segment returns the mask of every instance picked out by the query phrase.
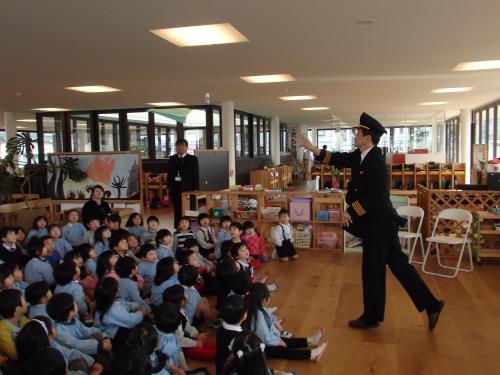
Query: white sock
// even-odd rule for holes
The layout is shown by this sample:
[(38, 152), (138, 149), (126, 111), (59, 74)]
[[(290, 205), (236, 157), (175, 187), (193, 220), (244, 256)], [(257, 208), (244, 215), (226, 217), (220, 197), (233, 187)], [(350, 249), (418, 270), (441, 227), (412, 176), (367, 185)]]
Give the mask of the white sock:
[(313, 346), (317, 346), (320, 342), (324, 335), (324, 331), (323, 327), (319, 329), (317, 333), (312, 336), (307, 338), (307, 341), (309, 345)]
[(315, 348), (311, 350), (311, 360), (313, 360), (325, 349), (326, 345), (326, 343), (322, 343), (322, 344)]

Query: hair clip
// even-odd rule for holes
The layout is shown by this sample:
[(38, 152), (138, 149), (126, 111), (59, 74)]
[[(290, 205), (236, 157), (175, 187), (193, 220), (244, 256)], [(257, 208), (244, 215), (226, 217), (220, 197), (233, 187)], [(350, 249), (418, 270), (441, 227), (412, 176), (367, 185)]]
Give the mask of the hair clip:
[(36, 319), (32, 319), (32, 321), (34, 321), (41, 325), (48, 337), (49, 333), (45, 323), (43, 321)]
[(242, 350), (238, 350), (236, 354), (239, 359), (240, 359), (242, 358), (244, 354)]
[(266, 351), (265, 350), (265, 346), (266, 347), (264, 343), (260, 343), (260, 345), (259, 345), (262, 352)]

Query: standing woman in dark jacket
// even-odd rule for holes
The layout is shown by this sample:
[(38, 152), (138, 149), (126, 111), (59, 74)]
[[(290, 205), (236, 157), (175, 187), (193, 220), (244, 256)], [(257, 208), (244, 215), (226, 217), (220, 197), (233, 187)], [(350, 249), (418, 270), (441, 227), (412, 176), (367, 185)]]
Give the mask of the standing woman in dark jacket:
[(89, 219), (94, 218), (98, 218), (101, 224), (103, 224), (106, 217), (111, 214), (111, 209), (108, 203), (104, 199), (104, 188), (100, 185), (95, 185), (91, 191), (91, 196), (89, 200), (85, 203), (82, 209), (81, 215), (83, 220), (83, 223), (87, 223)]

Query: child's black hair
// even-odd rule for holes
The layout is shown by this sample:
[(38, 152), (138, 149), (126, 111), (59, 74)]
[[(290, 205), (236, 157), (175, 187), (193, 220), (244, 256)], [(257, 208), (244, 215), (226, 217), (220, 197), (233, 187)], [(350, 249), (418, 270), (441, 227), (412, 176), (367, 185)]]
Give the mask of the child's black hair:
[(77, 250), (81, 256), (84, 262), (88, 260), (90, 257), (90, 253), (93, 248), (93, 246), (87, 242), (76, 247), (75, 250)]
[(33, 355), (38, 352), (51, 346), (50, 343), (49, 337), (52, 333), (52, 325), (50, 319), (44, 316), (36, 316), (22, 327), (17, 336), (15, 342), (19, 361), (23, 362), (29, 359)]
[(94, 234), (94, 245), (98, 243), (99, 242), (104, 242), (103, 233), (106, 230), (110, 230), (108, 226), (104, 225), (100, 225), (95, 231)]
[(83, 257), (79, 251), (77, 250), (70, 250), (64, 255), (63, 260), (65, 262), (75, 262), (75, 259), (82, 258), (83, 260)]
[[(54, 228), (59, 228), (61, 231), (61, 226), (55, 223), (53, 223), (47, 226), (47, 230), (49, 234), (50, 237), (50, 231)], [(62, 236), (62, 233), (61, 234)]]
[(220, 308), (220, 312), (219, 317), (224, 321), (229, 324), (237, 324), (241, 322), (244, 317), (247, 310), (244, 297), (237, 295), (231, 295), (224, 300)]
[(227, 215), (222, 215), (224, 216), (221, 216), (219, 221), (221, 225), (225, 222), (232, 222), (232, 218), (231, 217)]
[[(246, 321), (246, 325), (248, 329), (251, 325), (256, 323), (258, 311), (264, 312), (264, 307), (261, 302), (270, 297), (270, 293), (266, 285), (262, 283), (257, 283), (251, 284), (249, 292), (246, 297), (246, 299), (248, 310), (248, 315)], [(267, 314), (263, 314), (266, 318), (268, 324), (272, 324)]]
[(111, 250), (115, 250), (113, 249), (123, 240), (125, 240), (126, 242), (128, 234), (126, 235), (120, 234), (122, 235), (114, 235), (110, 238), (109, 242), (109, 246)]
[(95, 311), (100, 313), (100, 321), (102, 322), (105, 315), (109, 310), (113, 304), (117, 296), (119, 289), (119, 284), (114, 278), (108, 277), (103, 279), (94, 291), (94, 295), (96, 304)]
[(42, 298), (45, 297), (50, 290), (50, 287), (48, 283), (44, 281), (40, 281), (31, 284), (26, 288), (25, 293), (25, 297), (27, 302), (32, 306), (39, 304)]
[(7, 263), (4, 263), (0, 264), (0, 289), (2, 289), (5, 281), (10, 275), (13, 275), (14, 269), (12, 264)]
[(74, 278), (77, 273), (76, 268), (76, 264), (72, 261), (65, 261), (65, 262), (58, 264), (54, 269), (53, 275), (55, 280), (57, 284), (63, 286), (69, 284)]
[(233, 244), (232, 240), (225, 240), (227, 241), (223, 241), (221, 245), (221, 258), (231, 257), (231, 248)]
[(232, 221), (230, 225), (230, 229), (232, 227), (236, 228), (241, 232), (243, 231), (243, 227), (241, 223), (234, 221)]
[(230, 285), (231, 289), (234, 293), (239, 295), (244, 296), (249, 292), (251, 284), (252, 284), (251, 279), (248, 273), (246, 272), (238, 272), (234, 275), (233, 275), (230, 281)]
[(19, 232), (24, 232), (22, 233), (26, 234), (26, 232), (23, 227), (19, 226), (15, 227), (14, 229), (17, 235), (18, 233)]
[(161, 243), (161, 239), (162, 241), (164, 237), (172, 236), (172, 233), (167, 229), (160, 229), (157, 233), (155, 238), (156, 244), (158, 247)]
[(122, 220), (120, 216), (121, 215), (116, 214), (112, 214), (107, 217), (108, 222), (116, 223), (120, 223), (121, 225)]
[(135, 261), (132, 257), (126, 256), (124, 257), (120, 257), (117, 262), (115, 266), (115, 270), (118, 275), (122, 278), (129, 278), (131, 275), (136, 266), (136, 262)]
[(238, 374), (239, 375), (267, 375), (270, 373), (266, 360), (265, 351), (261, 349), (262, 342), (256, 334), (252, 332), (249, 332), (236, 336), (232, 344), (232, 355), (228, 360), (223, 368), (222, 375)]
[(92, 216), (88, 217), (85, 223), (87, 225), (89, 225), (91, 221), (97, 220), (100, 224), (100, 218), (96, 216)]
[(8, 319), (12, 318), (15, 314), (16, 308), (22, 306), (22, 291), (15, 289), (7, 289), (0, 292), (0, 314), (3, 319)]
[(26, 375), (31, 374), (44, 375), (65, 375), (67, 370), (66, 361), (60, 351), (52, 347), (48, 347), (34, 354), (26, 361), (21, 365), (23, 370), (21, 374)]
[(146, 257), (148, 252), (152, 251), (156, 251), (156, 246), (150, 243), (146, 243), (142, 245), (136, 255), (137, 257), (141, 259)]
[(154, 221), (158, 223), (159, 225), (159, 220), (157, 216), (152, 215), (148, 217), (146, 223), (149, 224), (149, 223)]
[(183, 266), (188, 265), (188, 261), (190, 256), (196, 253), (194, 252), (196, 251), (184, 248), (180, 248), (176, 253), (176, 260), (178, 261), (179, 265)]
[(239, 258), (238, 257), (238, 253), (241, 247), (242, 248), (244, 245), (246, 248), (246, 243), (244, 241), (237, 243), (233, 243), (231, 246), (230, 252), (232, 257), (235, 259)]
[(45, 216), (41, 215), (36, 217), (35, 216), (35, 220), (34, 218), (32, 229), (38, 229), (37, 224), (38, 221), (43, 219), (43, 221), (44, 219), (47, 227), (48, 223), (48, 219)]
[(14, 227), (8, 226), (3, 226), (5, 227), (1, 227), (0, 232), (0, 239), (2, 239), (2, 240), (7, 236), (9, 232), (16, 232), (16, 229)]
[(198, 272), (197, 270), (194, 266), (190, 265), (185, 265), (179, 270), (178, 275), (179, 283), (182, 285), (189, 287), (194, 286), (198, 278)]
[(284, 208), (281, 208), (279, 212), (278, 213), (278, 217), (282, 215), (289, 215), (289, 213), (288, 209)]
[(245, 221), (243, 224), (243, 229), (244, 231), (248, 229), (253, 228), (255, 229), (255, 226), (253, 222), (251, 221)]
[(34, 258), (37, 258), (42, 252), (45, 245), (42, 239), (36, 238), (32, 238), (28, 244), (27, 247), (27, 251), (30, 256)]
[(136, 217), (140, 217), (141, 219), (141, 221), (139, 225), (142, 226), (144, 225), (143, 218), (141, 214), (136, 212), (133, 212), (129, 217), (125, 225), (127, 227), (132, 227), (134, 226), (133, 221)]
[(201, 213), (197, 216), (197, 220), (198, 224), (201, 224), (201, 221), (205, 219), (210, 219), (209, 215), (206, 213)]
[(150, 356), (144, 348), (136, 345), (129, 345), (119, 350), (114, 356), (111, 362), (109, 372), (110, 375), (151, 375), (153, 368)]
[(199, 246), (199, 242), (194, 238), (192, 237), (190, 237), (186, 239), (184, 243), (184, 248), (187, 249), (191, 249), (192, 247)]
[(80, 210), (75, 209), (77, 208), (71, 208), (73, 209), (69, 209), (66, 213), (66, 215), (69, 219), (69, 215), (73, 212), (76, 212), (77, 213), (79, 218), (81, 217), (81, 215), (79, 211)]
[(68, 293), (58, 293), (53, 296), (48, 302), (46, 306), (46, 310), (50, 318), (57, 322), (66, 322), (70, 313), (74, 310), (75, 306), (75, 301), (72, 295)]
[(186, 297), (184, 289), (182, 285), (176, 284), (164, 290), (163, 295), (162, 293), (163, 302), (171, 302), (178, 306), (180, 309), (181, 305), (181, 302), (186, 299)]
[(162, 259), (157, 263), (156, 270), (156, 274), (154, 278), (154, 285), (160, 285), (174, 275), (175, 271), (174, 268), (175, 260), (171, 257), (167, 257)]
[(154, 319), (156, 327), (162, 332), (167, 333), (172, 333), (176, 331), (176, 330), (182, 322), (182, 315), (178, 306), (171, 302), (164, 302), (155, 309), (154, 315)]
[(226, 257), (220, 262), (218, 264), (216, 268), (216, 277), (221, 285), (225, 284), (229, 284), (232, 277), (234, 275), (238, 272), (238, 268), (234, 259), (230, 257)]
[(110, 263), (109, 261), (111, 257), (115, 256), (114, 252), (112, 251), (105, 251), (99, 255), (97, 259), (96, 269), (96, 273), (100, 281), (104, 275), (111, 270), (109, 265)]
[(157, 358), (157, 362), (156, 366), (152, 370), (153, 374), (157, 373), (164, 369), (166, 363), (169, 358), (167, 355), (157, 350), (159, 340), (158, 333), (157, 329), (150, 323), (146, 322), (142, 322), (135, 326), (131, 331), (128, 337), (127, 342), (128, 346), (135, 346), (140, 347), (146, 350), (148, 357), (155, 353)]

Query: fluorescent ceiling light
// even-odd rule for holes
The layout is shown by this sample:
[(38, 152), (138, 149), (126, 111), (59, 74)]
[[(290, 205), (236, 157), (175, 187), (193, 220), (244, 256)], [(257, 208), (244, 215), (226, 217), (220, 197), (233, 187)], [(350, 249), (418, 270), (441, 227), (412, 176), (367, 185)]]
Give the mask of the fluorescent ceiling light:
[(412, 120), (405, 120), (401, 121), (401, 123), (415, 123), (418, 121)]
[(150, 103), (146, 103), (146, 104), (154, 106), (168, 107), (169, 106), (181, 106), (185, 105), (184, 103), (174, 102), (154, 102)]
[(472, 87), (456, 87), (452, 88), (445, 88), (435, 89), (430, 92), (432, 93), (452, 93), (467, 92), (472, 90), (474, 88)]
[(88, 86), (83, 86), (65, 87), (65, 89), (81, 92), (86, 93), (99, 93), (112, 92), (121, 91), (123, 90), (107, 86), (99, 85), (90, 85)]
[(52, 112), (68, 111), (71, 109), (59, 108), (53, 108), (49, 107), (47, 108), (34, 108), (31, 110), (35, 111)]
[(184, 27), (160, 29), (149, 30), (154, 34), (180, 47), (198, 46), (247, 42), (249, 40), (229, 23), (223, 23), (221, 24), (215, 24)]
[(442, 101), (438, 101), (436, 102), (423, 102), (418, 104), (421, 106), (426, 106), (443, 105), (448, 103), (450, 102)]
[(34, 122), (32, 123), (36, 122), (36, 119), (17, 119), (16, 122)]
[(239, 77), (243, 80), (249, 83), (271, 83), (280, 82), (295, 81), (295, 78), (288, 74), (276, 74), (274, 75), (267, 75), (249, 76)]
[(453, 70), (454, 71), (464, 71), (481, 70), (500, 69), (500, 60), (485, 60), (487, 61), (483, 61), (463, 62), (458, 64)]
[(324, 110), (328, 110), (331, 108), (327, 107), (304, 107), (306, 108), (301, 108), (301, 110), (308, 111)]
[(303, 95), (301, 96), (287, 96), (279, 97), (279, 99), (286, 101), (295, 101), (306, 100), (310, 100), (317, 99), (317, 97), (313, 95)]

